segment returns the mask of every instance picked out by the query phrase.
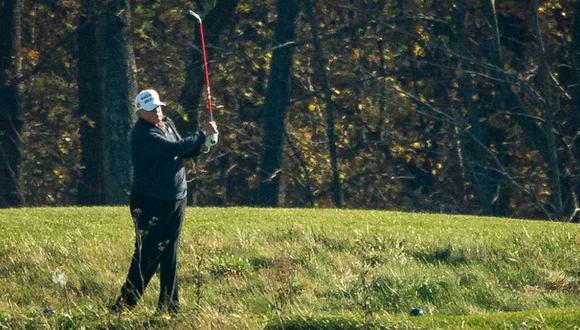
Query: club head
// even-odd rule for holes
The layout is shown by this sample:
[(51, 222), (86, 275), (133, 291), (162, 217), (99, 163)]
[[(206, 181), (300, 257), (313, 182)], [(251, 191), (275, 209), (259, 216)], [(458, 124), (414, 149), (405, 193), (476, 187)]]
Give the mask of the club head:
[(191, 10), (187, 10), (183, 12), (184, 16), (190, 20), (197, 20), (201, 25), (202, 23), (201, 17), (198, 14)]

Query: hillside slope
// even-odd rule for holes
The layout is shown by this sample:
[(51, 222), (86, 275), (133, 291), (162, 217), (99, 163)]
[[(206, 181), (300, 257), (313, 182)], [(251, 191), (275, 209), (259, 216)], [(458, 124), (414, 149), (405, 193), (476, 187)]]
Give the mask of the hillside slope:
[[(373, 211), (229, 208), (188, 208), (182, 235), (179, 260), (182, 312), (173, 318), (155, 313), (159, 282), (154, 278), (137, 310), (117, 317), (106, 313), (106, 308), (115, 297), (124, 279), (133, 247), (133, 225), (127, 208), (96, 207), (92, 208), (32, 208), (0, 210), (0, 296), (0, 328), (100, 326), (106, 328), (158, 327), (187, 328), (261, 328), (265, 326), (300, 324), (321, 320), (346, 318), (359, 325), (376, 320), (381, 324), (402, 322), (407, 329), (456, 324), (458, 328), (469, 319), (472, 327), (492, 327), (497, 322), (506, 326), (533, 323), (541, 327), (572, 327), (580, 322), (580, 226), (572, 224), (478, 217)], [(537, 315), (558, 315), (564, 324), (553, 324)], [(412, 307), (421, 308), (426, 315), (418, 318), (407, 317)]]

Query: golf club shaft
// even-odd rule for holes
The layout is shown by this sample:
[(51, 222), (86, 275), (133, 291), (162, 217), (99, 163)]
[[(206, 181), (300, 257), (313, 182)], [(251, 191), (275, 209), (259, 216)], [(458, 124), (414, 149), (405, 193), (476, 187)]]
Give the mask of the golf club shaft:
[[(209, 120), (214, 122), (213, 115), (213, 108), (211, 90), (211, 85), (209, 75), (209, 67), (207, 59), (207, 54), (205, 40), (203, 24), (201, 17), (193, 11), (189, 10), (184, 13), (187, 18), (191, 20), (198, 20), (200, 27), (200, 36), (202, 47), (202, 55), (204, 67), (204, 75), (206, 87), (207, 94), (208, 106)], [(213, 145), (217, 144), (218, 137), (217, 134), (213, 134), (208, 136), (207, 153)]]
[(186, 18), (193, 21), (196, 20), (199, 22), (200, 28), (200, 36), (202, 47), (202, 55), (204, 67), (204, 75), (207, 93), (208, 105), (208, 109), (210, 121), (213, 121), (213, 108), (211, 92), (211, 87), (209, 75), (209, 71), (205, 41), (204, 31), (202, 19), (198, 14), (191, 10), (188, 10), (183, 12)]
[(202, 47), (202, 53), (204, 65), (205, 80), (207, 92), (208, 105), (208, 109), (210, 121), (213, 121), (213, 114), (212, 99), (210, 82), (209, 73), (209, 69), (208, 65), (206, 48), (205, 41), (203, 24), (200, 19), (200, 32)]

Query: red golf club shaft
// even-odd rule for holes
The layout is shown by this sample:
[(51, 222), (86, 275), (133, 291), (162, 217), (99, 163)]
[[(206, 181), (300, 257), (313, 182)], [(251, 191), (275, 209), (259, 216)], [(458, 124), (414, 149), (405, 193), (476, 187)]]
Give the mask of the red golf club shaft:
[(208, 109), (210, 121), (213, 121), (213, 117), (212, 100), (210, 83), (209, 72), (206, 50), (204, 34), (203, 24), (200, 20), (200, 32), (202, 47), (202, 53), (204, 65), (205, 81), (207, 92)]

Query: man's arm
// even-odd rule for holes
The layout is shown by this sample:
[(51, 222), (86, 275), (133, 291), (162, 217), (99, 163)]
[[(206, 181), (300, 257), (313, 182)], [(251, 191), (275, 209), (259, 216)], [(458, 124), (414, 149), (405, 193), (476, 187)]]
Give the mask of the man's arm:
[[(205, 137), (204, 139), (204, 143), (209, 141), (206, 139), (211, 138), (212, 134), (216, 134), (214, 135), (220, 134), (218, 133), (217, 124), (213, 121), (209, 121), (207, 122), (203, 122), (200, 126), (199, 132)], [(182, 156), (185, 158), (189, 158), (198, 156), (201, 152), (201, 146), (197, 149), (192, 152)], [(206, 146), (208, 147), (208, 152), (210, 146)], [(212, 147), (215, 142), (211, 145)]]
[(141, 142), (143, 155), (147, 158), (157, 159), (158, 158), (166, 158), (170, 159), (176, 157), (191, 157), (192, 154), (199, 154), (201, 146), (205, 143), (205, 134), (200, 131), (191, 136), (189, 136), (177, 141), (171, 141), (165, 138), (166, 137), (154, 131), (146, 135)]
[(205, 143), (206, 137), (203, 131), (200, 130), (195, 133), (197, 136), (198, 134), (203, 136), (203, 142), (196, 148), (192, 151), (181, 156), (183, 158), (192, 158), (197, 156), (201, 154), (201, 146)]

